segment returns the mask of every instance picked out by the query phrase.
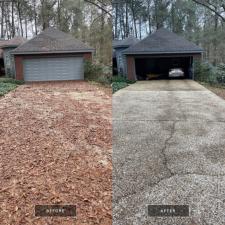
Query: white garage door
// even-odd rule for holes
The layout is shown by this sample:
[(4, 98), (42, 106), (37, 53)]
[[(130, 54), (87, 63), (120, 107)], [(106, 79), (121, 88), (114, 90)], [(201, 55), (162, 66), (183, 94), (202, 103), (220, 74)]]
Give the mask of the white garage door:
[(60, 58), (42, 58), (26, 59), (23, 61), (24, 75), (24, 80), (27, 81), (38, 81), (71, 80), (83, 80), (84, 78), (84, 69), (83, 58), (81, 57), (64, 57)]

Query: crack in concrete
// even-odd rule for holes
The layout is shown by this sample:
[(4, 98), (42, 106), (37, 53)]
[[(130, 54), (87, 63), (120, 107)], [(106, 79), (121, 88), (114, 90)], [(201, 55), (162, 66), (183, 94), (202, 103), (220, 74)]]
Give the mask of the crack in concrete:
[(164, 146), (161, 151), (163, 156), (163, 164), (167, 170), (168, 172), (169, 170), (170, 177), (174, 176), (176, 174), (169, 168), (168, 164), (167, 155), (166, 157), (166, 152), (165, 152), (168, 147), (169, 143), (169, 142), (173, 137), (175, 132), (176, 122), (175, 120), (172, 125), (172, 129), (171, 129), (169, 137), (165, 140)]

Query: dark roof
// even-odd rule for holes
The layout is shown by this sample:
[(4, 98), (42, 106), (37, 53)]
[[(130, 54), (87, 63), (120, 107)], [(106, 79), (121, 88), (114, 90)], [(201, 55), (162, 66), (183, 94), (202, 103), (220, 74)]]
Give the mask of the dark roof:
[(16, 36), (18, 37), (15, 37), (9, 40), (0, 39), (0, 58), (3, 58), (3, 48), (10, 47), (17, 47), (26, 41), (26, 39), (20, 36)]
[(14, 54), (29, 54), (50, 53), (67, 53), (72, 52), (70, 53), (77, 52), (90, 52), (94, 51), (94, 49), (88, 46), (81, 41), (77, 39), (76, 39), (71, 35), (58, 30), (54, 28), (47, 28), (46, 30), (20, 46), (14, 50)]
[(155, 34), (150, 35), (141, 41), (125, 50), (124, 53), (127, 54), (159, 54), (164, 53), (162, 54), (171, 53), (200, 53), (204, 50), (193, 43), (178, 35), (166, 29), (162, 28), (158, 30), (154, 33)]
[(20, 36), (16, 36), (18, 37), (15, 37), (9, 40), (6, 40), (2, 46), (2, 48), (9, 47), (15, 47), (19, 46), (27, 41), (27, 39)]
[(140, 41), (136, 38), (132, 36), (129, 36), (129, 37), (123, 40), (114, 40), (113, 43), (113, 48), (129, 47), (139, 42)]

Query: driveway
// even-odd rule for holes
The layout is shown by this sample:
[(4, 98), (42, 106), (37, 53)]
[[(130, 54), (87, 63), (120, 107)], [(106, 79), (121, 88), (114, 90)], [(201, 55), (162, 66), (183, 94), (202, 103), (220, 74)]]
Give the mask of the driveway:
[[(114, 94), (113, 101), (113, 225), (208, 225), (225, 225), (225, 101), (192, 80), (169, 80), (167, 81), (150, 81), (138, 82)], [(190, 211), (190, 217), (148, 217), (147, 205), (161, 205), (189, 205)]]
[[(82, 224), (94, 224), (111, 225), (111, 193), (112, 189), (111, 180), (112, 169), (111, 160), (111, 107), (111, 101), (110, 90), (84, 82), (51, 82), (49, 83), (38, 83), (23, 85), (0, 99), (0, 220), (2, 225), (11, 224), (15, 225), (26, 224), (42, 225), (47, 224), (61, 225)], [(34, 216), (34, 208), (36, 204), (68, 204), (77, 205), (77, 218), (44, 218)]]

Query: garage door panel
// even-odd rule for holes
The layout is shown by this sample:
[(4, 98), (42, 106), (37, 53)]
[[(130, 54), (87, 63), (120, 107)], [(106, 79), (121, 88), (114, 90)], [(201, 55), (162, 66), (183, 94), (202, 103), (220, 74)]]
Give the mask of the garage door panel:
[(27, 81), (41, 81), (62, 80), (83, 80), (84, 78), (83, 58), (81, 57), (64, 57), (60, 58), (41, 58), (29, 59), (25, 59), (23, 63), (24, 71), (24, 80)]

